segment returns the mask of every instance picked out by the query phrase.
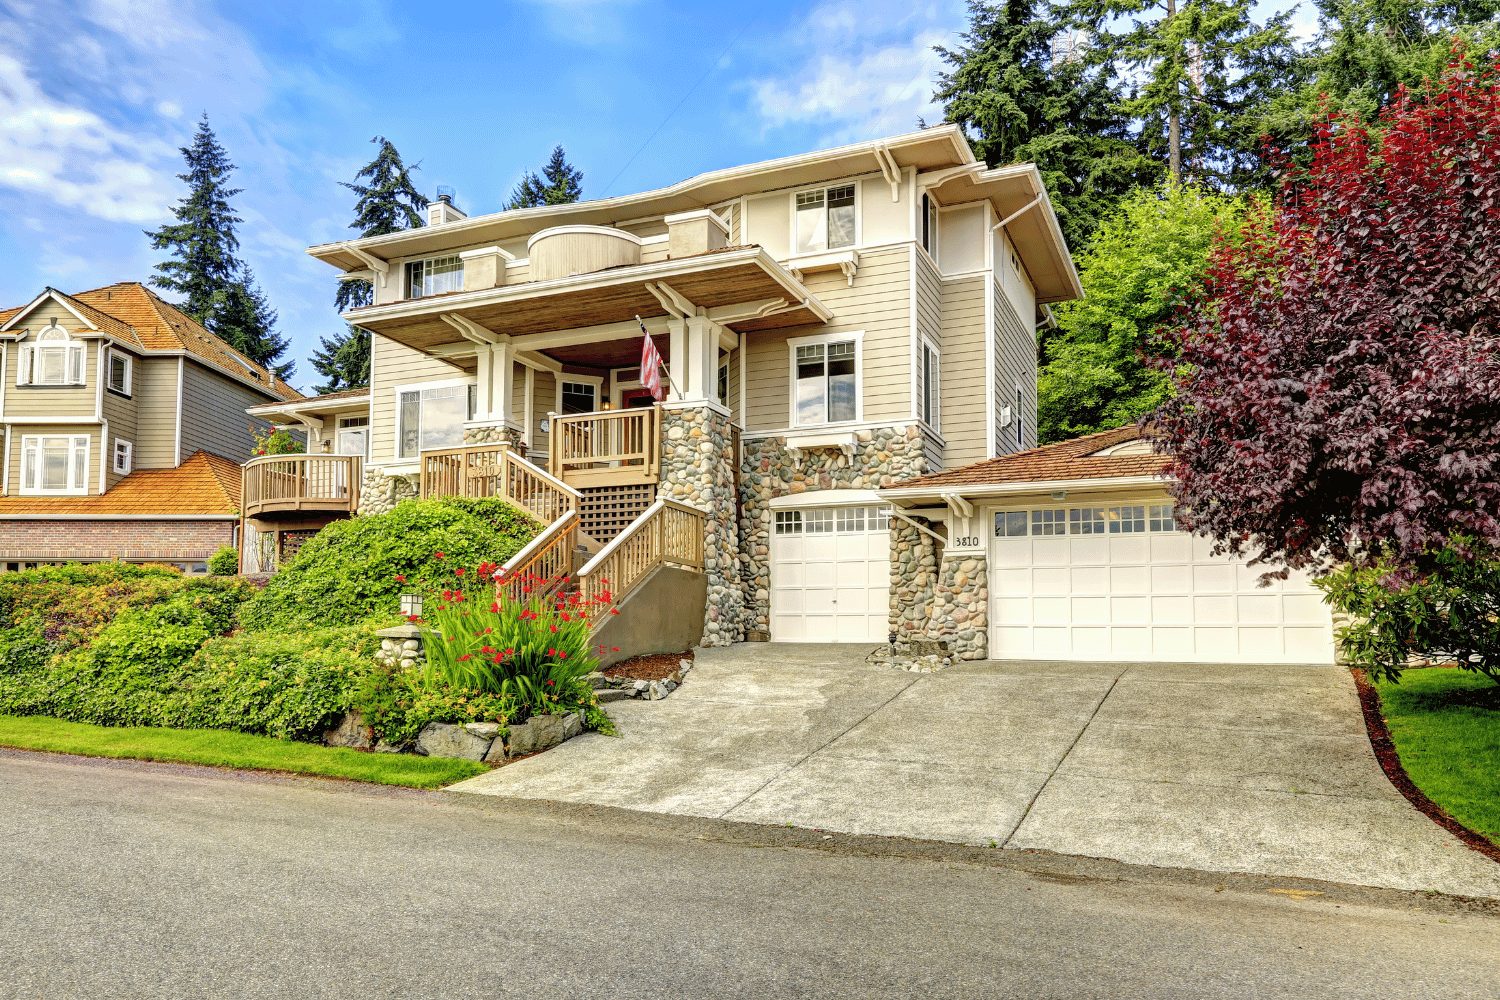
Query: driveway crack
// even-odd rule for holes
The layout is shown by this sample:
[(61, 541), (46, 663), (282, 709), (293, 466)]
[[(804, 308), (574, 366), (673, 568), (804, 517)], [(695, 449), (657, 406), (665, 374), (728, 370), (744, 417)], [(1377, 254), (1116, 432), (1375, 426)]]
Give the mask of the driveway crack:
[(1014, 825), (1000, 844), (1001, 849), (1006, 847), (1029, 815), (1032, 808), (1052, 779), (1060, 769), (1096, 717), (1099, 711), (1118, 683), (1130, 669), (1128, 665), (1113, 678), (1109, 686), (1096, 703), (1087, 720), (1029, 801)]

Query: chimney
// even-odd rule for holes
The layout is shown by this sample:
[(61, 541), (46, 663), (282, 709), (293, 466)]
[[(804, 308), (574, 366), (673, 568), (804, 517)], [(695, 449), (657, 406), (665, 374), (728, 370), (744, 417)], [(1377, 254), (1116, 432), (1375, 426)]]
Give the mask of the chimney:
[(458, 221), (467, 218), (466, 214), (454, 204), (455, 192), (452, 187), (445, 185), (439, 185), (437, 189), (437, 200), (427, 204), (429, 226), (438, 226)]

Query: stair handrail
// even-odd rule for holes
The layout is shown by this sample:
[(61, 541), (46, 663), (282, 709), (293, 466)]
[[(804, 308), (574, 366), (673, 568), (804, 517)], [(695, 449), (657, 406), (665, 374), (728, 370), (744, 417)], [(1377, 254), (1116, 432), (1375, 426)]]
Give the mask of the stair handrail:
[(572, 553), (577, 543), (579, 513), (575, 510), (569, 510), (550, 523), (520, 550), (502, 565), (495, 575), (499, 588), (505, 590), (513, 600), (522, 600), (526, 576), (533, 575), (549, 583), (548, 590), (554, 590), (561, 586), (571, 567)]
[[(585, 599), (592, 599), (608, 591), (613, 602), (618, 604), (655, 568), (667, 563), (682, 565), (699, 572), (703, 571), (704, 525), (706, 517), (702, 510), (665, 498), (656, 501), (589, 560), (576, 574), (579, 587)], [(650, 553), (640, 560), (633, 576), (624, 579), (617, 578), (605, 584), (599, 572), (612, 563), (616, 554), (625, 546), (644, 542), (650, 546)], [(688, 545), (676, 546), (677, 539), (668, 536), (665, 520), (669, 512), (685, 515), (697, 524), (687, 533)]]

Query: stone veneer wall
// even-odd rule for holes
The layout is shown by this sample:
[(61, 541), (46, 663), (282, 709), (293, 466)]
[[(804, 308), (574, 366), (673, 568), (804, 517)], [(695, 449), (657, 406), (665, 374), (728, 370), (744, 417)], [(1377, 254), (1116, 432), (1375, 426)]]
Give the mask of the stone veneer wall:
[(729, 418), (715, 409), (704, 407), (661, 410), (662, 434), (661, 473), (657, 496), (699, 508), (707, 513), (704, 555), (708, 589), (702, 645), (726, 646), (743, 638), (743, 597), (739, 557), (739, 532), (734, 485), (734, 472)]
[(988, 658), (988, 616), (987, 557), (981, 553), (961, 553), (943, 556), (941, 568), (937, 576), (927, 627), (927, 638), (947, 641), (949, 654), (955, 659), (976, 660)]
[(519, 451), (522, 438), (522, 434), (519, 428), (507, 426), (503, 424), (496, 424), (486, 426), (464, 427), (462, 440), (464, 445), (507, 442)]
[(386, 513), (402, 500), (420, 497), (419, 483), (415, 476), (388, 476), (377, 469), (367, 468), (363, 475), (358, 515), (369, 515)]
[(763, 438), (746, 442), (742, 468), (741, 496), (743, 504), (741, 539), (741, 566), (746, 597), (744, 629), (762, 639), (770, 636), (770, 573), (769, 550), (774, 520), (769, 502), (779, 496), (832, 489), (878, 489), (928, 471), (923, 438), (918, 424), (858, 430), (852, 457), (835, 448), (804, 450), (796, 461), (787, 450), (785, 437)]
[[(904, 653), (911, 652), (911, 642), (927, 638), (927, 625), (937, 582), (938, 553), (936, 541), (910, 524), (892, 518), (891, 525), (891, 574), (890, 631), (897, 635), (897, 649)], [(916, 521), (930, 528), (932, 524), (924, 518), (914, 517)]]

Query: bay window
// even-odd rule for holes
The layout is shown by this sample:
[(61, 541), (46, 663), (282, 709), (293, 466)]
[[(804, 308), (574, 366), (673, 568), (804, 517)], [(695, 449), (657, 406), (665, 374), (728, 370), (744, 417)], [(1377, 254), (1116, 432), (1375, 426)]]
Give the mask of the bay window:
[(22, 460), (21, 491), (27, 494), (81, 495), (86, 493), (89, 458), (90, 437), (86, 435), (38, 435), (22, 437)]
[(855, 185), (848, 184), (839, 186), (800, 192), (795, 195), (795, 252), (801, 254), (852, 246), (856, 243)]
[(858, 340), (831, 337), (808, 342), (804, 339), (789, 342), (794, 353), (793, 423), (798, 426), (858, 420)]
[(425, 388), (415, 387), (398, 389), (398, 427), (397, 432), (398, 458), (417, 458), (424, 451), (462, 446), (464, 422), (472, 419), (475, 411), (476, 388), (473, 383)]

